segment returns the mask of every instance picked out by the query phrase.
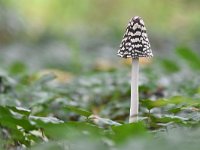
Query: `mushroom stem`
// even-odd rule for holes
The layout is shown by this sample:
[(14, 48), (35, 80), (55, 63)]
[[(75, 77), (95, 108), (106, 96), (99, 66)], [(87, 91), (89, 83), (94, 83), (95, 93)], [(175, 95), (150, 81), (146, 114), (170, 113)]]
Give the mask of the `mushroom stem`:
[(138, 96), (139, 98), (138, 93), (138, 85), (139, 69), (139, 58), (132, 58), (132, 70), (131, 79), (132, 77), (131, 81), (132, 79), (131, 84), (131, 99), (130, 112), (129, 123), (136, 122), (138, 121), (138, 113), (139, 103)]

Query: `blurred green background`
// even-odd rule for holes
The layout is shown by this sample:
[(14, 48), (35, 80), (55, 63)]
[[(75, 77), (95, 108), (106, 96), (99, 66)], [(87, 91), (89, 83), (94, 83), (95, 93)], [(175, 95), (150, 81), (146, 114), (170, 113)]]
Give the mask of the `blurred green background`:
[[(130, 149), (165, 149), (199, 149), (200, 108), (200, 48), (200, 0), (195, 0), (0, 0), (0, 149), (23, 149), (33, 147), (37, 149), (65, 149), (72, 144), (72, 149), (103, 149), (107, 150)], [(141, 122), (128, 125), (131, 89), (130, 91), (131, 71), (130, 60), (121, 59), (116, 55), (129, 19), (136, 15), (141, 16), (145, 22), (148, 34), (154, 55), (153, 59), (141, 59), (139, 85), (140, 110), (139, 115)]]
[(83, 71), (100, 62), (108, 62), (109, 66), (122, 60), (115, 56), (127, 24), (130, 18), (137, 15), (141, 16), (145, 21), (153, 51), (155, 56), (168, 57), (173, 55), (173, 49), (181, 45), (188, 46), (199, 52), (199, 46), (200, 32), (199, 28), (200, 24), (200, 0), (175, 0), (171, 1), (167, 0), (95, 0), (34, 0), (30, 1), (24, 0), (0, 0), (0, 59), (1, 67), (5, 67), (15, 62), (24, 62), (31, 70), (35, 70), (43, 68), (57, 68), (75, 72)]

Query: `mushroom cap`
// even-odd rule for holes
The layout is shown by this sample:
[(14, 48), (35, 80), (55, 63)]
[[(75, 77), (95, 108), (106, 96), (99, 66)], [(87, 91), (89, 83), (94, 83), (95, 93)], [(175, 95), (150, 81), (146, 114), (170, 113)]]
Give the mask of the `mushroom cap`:
[(149, 41), (146, 31), (145, 24), (144, 26), (144, 21), (138, 16), (134, 16), (129, 22), (124, 35), (122, 41), (120, 45), (120, 49), (118, 51), (117, 55), (124, 58), (131, 58), (148, 57), (152, 57), (153, 55)]

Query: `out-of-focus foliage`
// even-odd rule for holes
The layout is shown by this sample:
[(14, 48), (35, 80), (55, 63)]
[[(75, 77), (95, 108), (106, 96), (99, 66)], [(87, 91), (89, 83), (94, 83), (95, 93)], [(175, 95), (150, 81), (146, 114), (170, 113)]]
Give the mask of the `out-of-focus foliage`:
[[(193, 0), (188, 1), (180, 0), (169, 1), (153, 0), (77, 0), (35, 0), (31, 1), (23, 0), (0, 0), (0, 149), (17, 150), (30, 149), (37, 150), (50, 149), (54, 150), (59, 149), (118, 150), (147, 149), (151, 150), (170, 149), (195, 149), (199, 150), (200, 94), (200, 80), (199, 73), (200, 65), (199, 42), (200, 32), (199, 28), (200, 22), (199, 0)], [(130, 124), (128, 122), (130, 102), (131, 60), (117, 59), (116, 53), (128, 20), (135, 15), (141, 16), (145, 21), (153, 52), (155, 56), (152, 60), (140, 59), (140, 70), (139, 89), (140, 101), (139, 122)]]
[(181, 65), (190, 65), (190, 61), (196, 58), (195, 53), (190, 50), (190, 57), (183, 57), (186, 51), (177, 49), (178, 54), (176, 58), (188, 63), (184, 63), (176, 64), (176, 67), (172, 66), (173, 61), (160, 59), (156, 60), (151, 66), (143, 67), (141, 71), (140, 86), (140, 115), (139, 113), (140, 122), (131, 124), (127, 124), (129, 114), (130, 84), (129, 68), (124, 65), (122, 69), (109, 72), (95, 72), (95, 70), (87, 74), (80, 76), (75, 76), (70, 82), (64, 83), (60, 83), (58, 73), (56, 77), (52, 72), (47, 73), (42, 76), (37, 73), (31, 74), (27, 74), (26, 68), (20, 70), (16, 67), (24, 65), (17, 63), (9, 67), (10, 72), (1, 71), (0, 89), (0, 119), (2, 146), (7, 149), (15, 148), (32, 147), (35, 149), (65, 149), (69, 147), (72, 149), (81, 149), (83, 148), (92, 149), (97, 146), (100, 149), (130, 149), (133, 147), (156, 149), (163, 147), (166, 149), (182, 144), (181, 149), (186, 149), (190, 147), (194, 150), (198, 145), (198, 135), (196, 133), (199, 129), (199, 123), (200, 119), (199, 110), (200, 110), (199, 83), (200, 79), (198, 75), (198, 71), (188, 67), (189, 70), (185, 72)]
[[(194, 24), (200, 24), (200, 20), (198, 18), (199, 14), (199, 1), (194, 0), (187, 2), (183, 2), (180, 0), (170, 1), (150, 0), (137, 0), (129, 1), (131, 0), (118, 1), (112, 0), (108, 1), (88, 0), (82, 0), (78, 1), (70, 0), (59, 0), (45, 1), (35, 0), (31, 3), (25, 0), (20, 0), (18, 1), (3, 1), (3, 5), (4, 4), (8, 6), (14, 6), (19, 13), (24, 16), (31, 25), (30, 27), (33, 27), (37, 29), (41, 29), (51, 27), (58, 29), (62, 32), (66, 27), (77, 28), (86, 28), (89, 24), (89, 29), (95, 24), (103, 25), (104, 27), (110, 24), (115, 27), (116, 22), (121, 23), (121, 27), (123, 27), (125, 22), (132, 16), (129, 15), (139, 15), (144, 16), (146, 21), (155, 29), (161, 30), (165, 32), (182, 28), (188, 28), (184, 31), (191, 32)], [(187, 13), (184, 11), (187, 10)]]

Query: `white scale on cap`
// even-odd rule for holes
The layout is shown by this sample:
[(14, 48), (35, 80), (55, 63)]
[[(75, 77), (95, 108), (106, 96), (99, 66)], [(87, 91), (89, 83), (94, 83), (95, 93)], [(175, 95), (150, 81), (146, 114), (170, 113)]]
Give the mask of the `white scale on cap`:
[(128, 58), (133, 57), (131, 58), (147, 57), (151, 57), (153, 56), (149, 41), (144, 23), (144, 22), (140, 17), (136, 16), (130, 20), (128, 25), (126, 29), (126, 32), (123, 37), (122, 41), (120, 45), (120, 49), (118, 51), (117, 55), (124, 58)]

